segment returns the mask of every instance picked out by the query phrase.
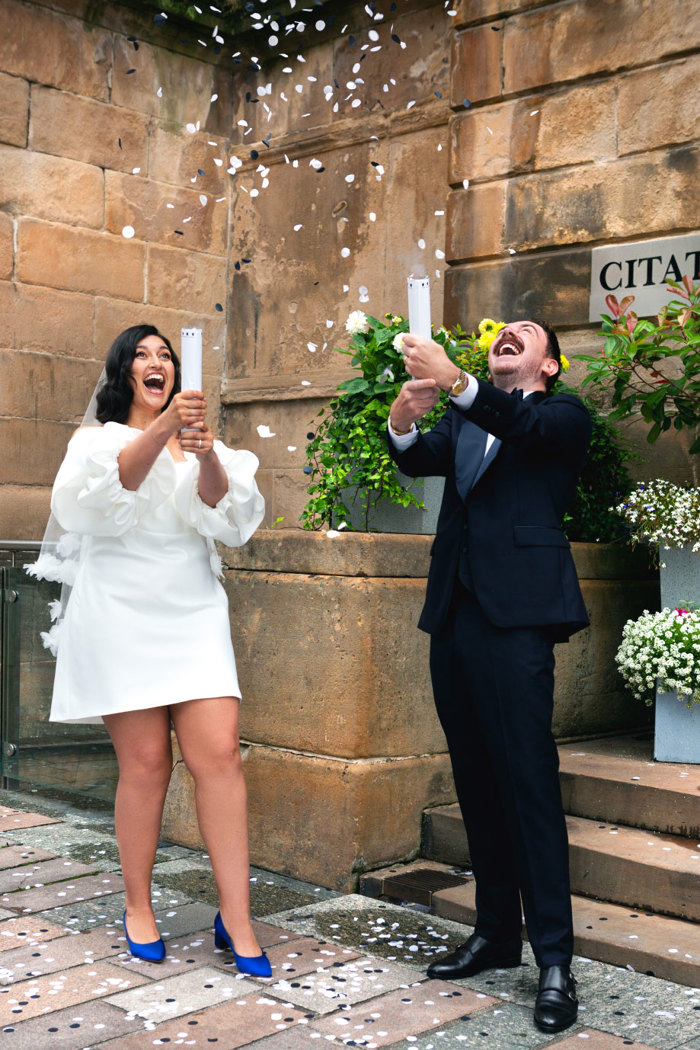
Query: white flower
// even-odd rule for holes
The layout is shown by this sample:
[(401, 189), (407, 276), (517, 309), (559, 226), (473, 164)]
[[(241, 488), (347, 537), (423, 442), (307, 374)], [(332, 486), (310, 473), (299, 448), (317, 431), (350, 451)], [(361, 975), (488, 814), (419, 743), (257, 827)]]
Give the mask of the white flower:
[(346, 321), (345, 327), (347, 332), (353, 335), (367, 332), (369, 328), (368, 318), (363, 311), (357, 310), (350, 313)]
[(629, 620), (624, 626), (622, 640), (616, 656), (618, 668), (628, 687), (635, 697), (651, 704), (654, 690), (657, 686), (661, 692), (676, 691), (679, 699), (689, 704), (700, 701), (700, 613), (696, 610), (682, 611), (666, 609), (651, 614), (647, 609), (636, 621)]
[(700, 488), (685, 489), (663, 479), (656, 479), (638, 484), (636, 490), (626, 497), (626, 501), (614, 509), (633, 527), (632, 535), (634, 540), (645, 540), (664, 549), (689, 547), (696, 552), (700, 551)]
[(406, 333), (400, 332), (393, 338), (393, 346), (397, 351), (402, 352), (402, 347), (405, 334)]

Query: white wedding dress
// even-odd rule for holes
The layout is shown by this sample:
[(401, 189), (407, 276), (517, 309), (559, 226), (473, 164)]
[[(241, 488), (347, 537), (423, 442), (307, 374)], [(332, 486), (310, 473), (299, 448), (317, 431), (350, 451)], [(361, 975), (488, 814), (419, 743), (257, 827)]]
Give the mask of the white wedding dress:
[[(103, 715), (162, 706), (202, 697), (240, 696), (229, 623), (227, 596), (217, 577), (221, 567), (213, 543), (215, 538), (231, 546), (243, 545), (264, 517), (264, 502), (254, 479), (259, 460), (249, 451), (233, 451), (217, 441), (213, 445), (228, 477), (228, 490), (214, 509), (206, 505), (197, 494), (199, 463), (193, 454), (180, 464), (164, 448), (143, 483), (133, 492), (120, 483), (117, 458), (122, 449), (142, 432), (111, 421), (101, 427), (82, 427), (72, 438), (52, 489), (52, 511), (69, 537), (63, 537), (63, 548), (77, 550), (72, 590), (61, 622), (53, 627), (46, 644), (58, 649), (50, 721), (100, 723)], [(34, 575), (44, 575), (38, 565)]]

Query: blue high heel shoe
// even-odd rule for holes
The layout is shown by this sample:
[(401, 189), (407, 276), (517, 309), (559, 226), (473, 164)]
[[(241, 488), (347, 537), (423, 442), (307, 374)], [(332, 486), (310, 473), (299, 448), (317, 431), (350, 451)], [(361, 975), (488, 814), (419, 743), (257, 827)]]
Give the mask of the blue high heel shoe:
[(271, 963), (263, 950), (259, 956), (251, 957), (244, 957), (237, 954), (234, 948), (233, 943), (225, 928), (219, 911), (214, 919), (215, 947), (222, 950), (228, 949), (232, 951), (237, 968), (242, 973), (258, 977), (268, 978), (272, 976)]
[(123, 924), (127, 942), (130, 951), (133, 956), (147, 961), (156, 962), (161, 962), (165, 958), (166, 952), (165, 946), (163, 940), (159, 939), (152, 942), (144, 943), (137, 943), (132, 941), (129, 936), (126, 924), (126, 909), (123, 916)]

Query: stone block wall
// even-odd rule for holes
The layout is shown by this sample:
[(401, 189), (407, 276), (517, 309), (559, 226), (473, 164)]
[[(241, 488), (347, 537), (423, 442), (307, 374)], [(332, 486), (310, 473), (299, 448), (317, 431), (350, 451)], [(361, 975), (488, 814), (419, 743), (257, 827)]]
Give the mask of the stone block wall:
[[(420, 814), (424, 808), (454, 800), (454, 786), (444, 737), (434, 708), (428, 668), (429, 639), (415, 627), (424, 600), (431, 536), (345, 534), (329, 539), (326, 534), (287, 530), (260, 532), (244, 547), (224, 552), (232, 631), (242, 694), (240, 726), (249, 796), (252, 863), (343, 890), (353, 889), (360, 872), (415, 855), (420, 846)], [(656, 603), (659, 583), (640, 552), (608, 545), (574, 544), (574, 556), (592, 626), (556, 648), (557, 667), (553, 727), (560, 740), (645, 726), (649, 710), (624, 693), (613, 659), (624, 621)], [(181, 760), (176, 763), (166, 806), (164, 835), (195, 848), (202, 846), (194, 818), (193, 783)]]
[[(213, 422), (219, 424), (219, 394), (226, 339), (226, 298), (229, 237), (230, 176), (226, 174), (232, 110), (231, 79), (208, 50), (166, 27), (156, 27), (147, 4), (135, 11), (117, 3), (98, 5), (61, 0), (45, 3), (4, 0), (0, 7), (0, 435), (3, 451), (0, 473), (0, 539), (40, 539), (47, 515), (50, 486), (74, 426), (82, 416), (112, 339), (133, 323), (153, 322), (178, 345), (181, 325), (198, 324), (205, 330), (204, 382)], [(124, 226), (134, 227), (132, 239), (121, 236)]]
[[(0, 17), (0, 432), (6, 452), (0, 472), (0, 538), (39, 538), (47, 514), (49, 488), (71, 431), (81, 416), (113, 336), (130, 324), (150, 320), (173, 338), (184, 323), (203, 327), (210, 419), (229, 442), (258, 450), (269, 521), (296, 528), (305, 497), (304, 448), (309, 421), (343, 376), (345, 361), (332, 348), (346, 343), (345, 318), (357, 306), (378, 313), (406, 310), (406, 275), (426, 268), (433, 278), (433, 318), (442, 320), (449, 97), (449, 50), (452, 22), (440, 0), (402, 0), (390, 21), (376, 24), (363, 3), (324, 3), (325, 32), (309, 20), (306, 36), (291, 39), (286, 58), (252, 32), (211, 48), (214, 16), (205, 11), (200, 23), (153, 21), (155, 3), (120, 0), (98, 5), (82, 0), (2, 0)], [(261, 443), (255, 431), (258, 423), (268, 424), (277, 437)], [(121, 236), (125, 225), (135, 228), (133, 239)], [(238, 45), (246, 60), (231, 61)]]
[[(264, 62), (261, 72), (242, 67), (235, 80), (237, 142), (231, 148), (241, 161), (232, 203), (234, 225), (229, 309), (230, 335), (223, 396), (227, 442), (253, 448), (261, 459), (260, 483), (268, 503), (268, 523), (282, 516), (281, 528), (296, 527), (306, 498), (305, 447), (311, 421), (347, 374), (348, 360), (333, 351), (349, 342), (343, 325), (349, 313), (358, 308), (377, 316), (407, 312), (406, 279), (413, 271), (431, 276), (433, 321), (442, 321), (449, 92), (449, 62), (452, 21), (441, 2), (405, 0), (374, 27), (362, 2), (323, 5), (336, 17), (332, 27), (307, 39), (300, 59), (290, 44), (288, 57)], [(259, 440), (255, 429), (266, 424), (276, 437)]]
[[(446, 243), (445, 323), (460, 320), (469, 328), (483, 316), (547, 316), (562, 333), (565, 353), (591, 352), (601, 344), (588, 320), (592, 246), (638, 240), (699, 229), (700, 203), (695, 187), (698, 179), (698, 73), (700, 69), (700, 7), (678, 0), (463, 0), (457, 4), (452, 45), (450, 145)], [(641, 447), (643, 459), (634, 466), (640, 476), (664, 475), (678, 481), (691, 481), (687, 435), (666, 435), (653, 449), (644, 444), (645, 428), (632, 427), (633, 440)], [(583, 377), (583, 365), (575, 364), (569, 376), (574, 383)]]
[[(6, 452), (0, 472), (0, 538), (32, 538), (41, 535), (51, 480), (114, 334), (131, 323), (151, 319), (172, 337), (186, 321), (204, 328), (205, 382), (213, 421), (228, 442), (258, 451), (269, 522), (295, 528), (307, 495), (303, 452), (310, 423), (347, 373), (347, 360), (333, 351), (347, 342), (343, 324), (351, 309), (405, 312), (407, 273), (424, 269), (431, 275), (433, 319), (470, 327), (483, 316), (546, 315), (560, 328), (568, 355), (597, 346), (587, 314), (592, 246), (697, 229), (698, 52), (700, 12), (685, 0), (527, 0), (402, 0), (379, 22), (360, 0), (323, 2), (313, 23), (292, 33), (284, 55), (251, 29), (240, 39), (241, 53), (258, 61), (231, 61), (237, 38), (212, 48), (212, 22), (153, 24), (154, 3), (131, 0), (2, 0), (0, 20), (0, 430)], [(648, 450), (640, 427), (630, 429), (647, 456), (634, 470), (688, 480), (687, 440), (675, 433)], [(275, 438), (259, 439), (257, 426), (268, 425)], [(583, 366), (574, 364), (570, 379), (580, 381)]]

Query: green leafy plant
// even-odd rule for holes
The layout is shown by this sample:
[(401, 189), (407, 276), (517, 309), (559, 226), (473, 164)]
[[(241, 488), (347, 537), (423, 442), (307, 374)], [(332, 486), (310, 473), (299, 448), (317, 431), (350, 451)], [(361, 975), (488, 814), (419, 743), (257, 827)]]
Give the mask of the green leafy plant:
[[(309, 463), (304, 469), (311, 479), (308, 501), (301, 517), (302, 527), (316, 530), (324, 525), (348, 523), (354, 506), (359, 503), (366, 532), (371, 509), (384, 499), (403, 506), (423, 507), (420, 496), (402, 484), (389, 454), (385, 434), (390, 407), (407, 377), (400, 348), (401, 338), (408, 330), (408, 322), (402, 317), (389, 314), (381, 321), (358, 310), (350, 314), (345, 327), (351, 336), (350, 349), (336, 348), (338, 352), (351, 356), (353, 368), (360, 374), (338, 385), (340, 393), (315, 417), (321, 420), (306, 447)], [(463, 344), (463, 332), (457, 328), (453, 334), (442, 328), (433, 335), (453, 356)], [(434, 425), (442, 414), (447, 399), (443, 398), (425, 420), (427, 426)]]
[[(639, 319), (632, 309), (634, 296), (626, 296), (620, 303), (613, 294), (605, 298), (612, 315), (602, 314), (602, 331), (606, 342), (598, 355), (579, 355), (587, 364), (588, 373), (583, 385), (591, 384), (612, 391), (612, 418), (620, 419), (639, 413), (649, 428), (647, 438), (650, 443), (656, 441), (661, 433), (670, 429), (697, 428), (700, 423), (700, 284), (695, 284), (685, 275), (682, 282), (668, 281), (669, 293), (674, 296), (653, 320)], [(691, 444), (690, 453), (700, 453), (700, 436)]]
[(617, 503), (626, 497), (633, 485), (627, 466), (634, 455), (627, 445), (621, 441), (616, 428), (587, 398), (560, 381), (555, 385), (554, 393), (571, 393), (582, 399), (588, 408), (592, 423), (591, 440), (573, 499), (564, 518), (564, 529), (570, 541), (585, 542), (617, 541), (626, 537), (625, 521)]
[[(401, 481), (389, 453), (385, 434), (390, 407), (407, 377), (400, 348), (402, 335), (409, 330), (406, 319), (388, 313), (383, 321), (356, 311), (350, 315), (345, 327), (351, 336), (350, 349), (335, 348), (350, 357), (357, 375), (339, 385), (339, 394), (317, 414), (318, 426), (310, 435), (306, 450), (309, 462), (304, 469), (310, 479), (309, 498), (300, 520), (307, 530), (345, 523), (352, 530), (353, 511), (359, 504), (365, 532), (368, 528), (370, 511), (383, 499), (402, 506), (424, 507), (419, 495)], [(622, 520), (612, 507), (633, 487), (625, 465), (631, 454), (618, 443), (615, 427), (587, 402), (593, 421), (593, 438), (573, 502), (564, 524), (570, 540), (593, 542), (618, 538), (624, 530)], [(488, 348), (503, 324), (484, 318), (477, 331), (467, 335), (458, 325), (452, 332), (441, 327), (433, 336), (455, 363), (478, 378), (489, 380)], [(435, 425), (446, 408), (446, 394), (421, 424), (423, 430)], [(554, 391), (573, 391), (558, 382)], [(563, 368), (569, 363), (562, 357)]]

